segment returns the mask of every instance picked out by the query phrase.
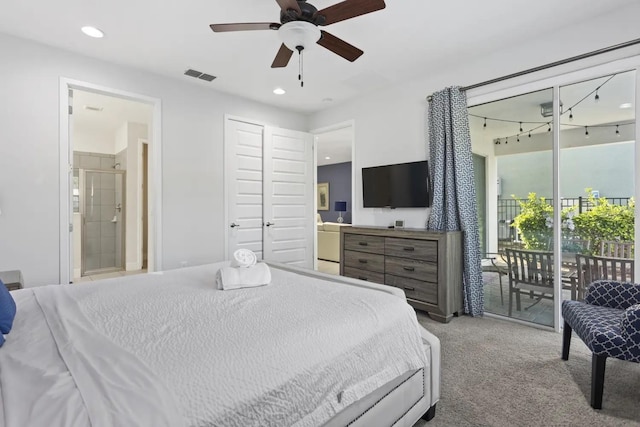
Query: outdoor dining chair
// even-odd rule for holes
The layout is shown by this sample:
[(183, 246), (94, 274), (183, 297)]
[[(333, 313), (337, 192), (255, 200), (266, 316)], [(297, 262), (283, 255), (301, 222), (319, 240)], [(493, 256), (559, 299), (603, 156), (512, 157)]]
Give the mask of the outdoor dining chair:
[(508, 276), (507, 264), (503, 253), (485, 253), (481, 260), (482, 273), (497, 273), (498, 277), (500, 292), (501, 301), (501, 305), (504, 305), (503, 288), (502, 275)]
[(512, 316), (513, 298), (515, 294), (516, 304), (516, 310), (521, 311), (521, 292), (530, 295), (532, 293), (537, 297), (537, 301), (533, 305), (537, 304), (542, 298), (553, 299), (554, 268), (553, 253), (549, 252), (509, 249), (505, 249), (509, 279), (509, 308), (508, 315)]
[(602, 241), (600, 248), (600, 256), (606, 257), (629, 258), (633, 258), (634, 248), (634, 242), (626, 241)]
[(578, 285), (577, 299), (582, 300), (587, 285), (598, 280), (611, 280), (621, 282), (634, 282), (634, 259), (624, 258), (593, 256), (581, 254), (576, 254), (576, 259), (578, 279)]

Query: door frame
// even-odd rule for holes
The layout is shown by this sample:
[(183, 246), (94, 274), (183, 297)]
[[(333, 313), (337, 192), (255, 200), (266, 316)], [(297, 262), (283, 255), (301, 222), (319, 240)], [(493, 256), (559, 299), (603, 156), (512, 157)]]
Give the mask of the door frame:
[(151, 105), (153, 109), (150, 143), (152, 176), (149, 180), (149, 184), (153, 189), (153, 201), (149, 205), (149, 240), (153, 242), (152, 251), (153, 262), (148, 266), (148, 271), (158, 271), (162, 269), (162, 131), (161, 99), (153, 97), (73, 79), (61, 77), (59, 81), (59, 190), (60, 194), (59, 231), (59, 283), (63, 284), (70, 283), (72, 278), (71, 253), (72, 202), (70, 192), (72, 180), (72, 144), (69, 126), (69, 90), (81, 90), (143, 103)]
[[(355, 132), (355, 120), (352, 119), (308, 131), (314, 136), (313, 143), (314, 191), (315, 195), (314, 200), (314, 214), (317, 214), (317, 151), (317, 135), (341, 129), (351, 128), (351, 161), (352, 165), (351, 169), (351, 203), (352, 209), (351, 220), (352, 224), (356, 224), (357, 210), (355, 209), (356, 191), (356, 155)], [(317, 230), (314, 234), (314, 270), (318, 269), (318, 261), (317, 257), (318, 251), (318, 237)]]

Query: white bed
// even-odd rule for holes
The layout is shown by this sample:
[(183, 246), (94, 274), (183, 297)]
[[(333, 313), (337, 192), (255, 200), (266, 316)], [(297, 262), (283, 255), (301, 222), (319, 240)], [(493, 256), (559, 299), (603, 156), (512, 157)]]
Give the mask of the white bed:
[(5, 426), (104, 426), (125, 425), (148, 426), (391, 426), (412, 426), (420, 417), (432, 418), (439, 396), (440, 348), (438, 339), (419, 325), (401, 290), (270, 263), (273, 283), (263, 287), (226, 291), (215, 290), (215, 272), (226, 263), (208, 265), (84, 284), (24, 289), (12, 292), (18, 306), (14, 326), (0, 352), (0, 419)]

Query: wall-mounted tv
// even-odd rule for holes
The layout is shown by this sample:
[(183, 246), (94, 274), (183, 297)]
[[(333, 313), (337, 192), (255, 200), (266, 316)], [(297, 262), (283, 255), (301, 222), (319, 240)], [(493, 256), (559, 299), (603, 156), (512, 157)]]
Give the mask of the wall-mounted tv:
[(430, 206), (430, 189), (428, 165), (427, 161), (414, 162), (362, 168), (363, 194), (363, 207), (416, 208)]

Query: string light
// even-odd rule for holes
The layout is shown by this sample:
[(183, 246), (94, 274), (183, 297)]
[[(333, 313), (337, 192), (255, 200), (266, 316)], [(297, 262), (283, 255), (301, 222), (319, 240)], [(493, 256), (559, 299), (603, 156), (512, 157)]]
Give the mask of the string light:
[[(487, 122), (493, 120), (493, 121), (518, 124), (519, 126), (519, 134), (504, 137), (505, 144), (508, 144), (508, 137), (514, 137), (519, 143), (519, 135), (526, 133), (531, 139), (531, 132), (535, 131), (547, 125), (547, 131), (551, 133), (551, 122), (541, 121), (530, 121), (510, 120), (491, 117), (481, 116), (469, 113), (469, 116), (483, 119), (483, 128), (487, 129)], [(599, 90), (613, 78), (618, 74), (611, 74), (605, 81), (567, 109), (569, 113), (569, 121), (573, 121), (573, 109), (587, 99), (593, 94), (595, 94), (594, 99), (597, 103), (600, 99)], [(590, 126), (593, 127), (606, 128), (616, 126), (615, 136), (621, 137), (619, 126), (631, 125), (635, 124), (635, 121), (624, 123), (618, 125), (606, 124), (600, 124)], [(561, 123), (561, 126), (570, 126), (577, 127), (584, 126), (585, 130), (585, 137), (589, 138), (588, 126), (580, 124)], [(495, 138), (495, 145), (501, 145), (502, 139), (500, 138)], [(524, 131), (523, 125), (537, 125)], [(560, 111), (560, 115), (566, 114), (566, 109), (565, 112)]]

